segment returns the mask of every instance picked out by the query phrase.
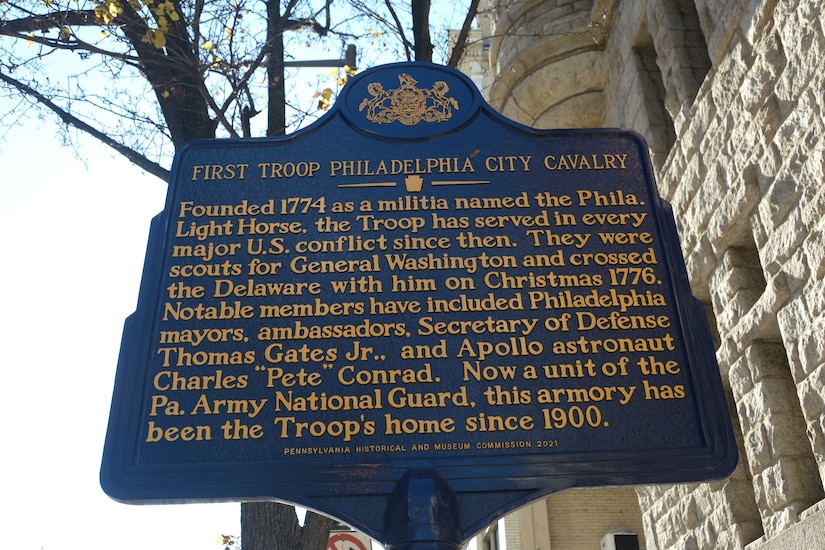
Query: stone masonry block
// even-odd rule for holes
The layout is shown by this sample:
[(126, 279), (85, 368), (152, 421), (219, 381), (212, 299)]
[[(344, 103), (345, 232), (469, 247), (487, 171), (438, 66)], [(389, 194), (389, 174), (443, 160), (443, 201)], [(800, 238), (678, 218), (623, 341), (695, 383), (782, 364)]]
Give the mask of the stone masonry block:
[(752, 378), (757, 381), (769, 378), (776, 378), (783, 379), (787, 377), (788, 371), (788, 361), (785, 349), (779, 342), (761, 342), (760, 343), (749, 346), (745, 352), (745, 357), (751, 373)]
[(792, 504), (778, 511), (773, 511), (763, 517), (763, 523), (765, 534), (767, 539), (771, 538), (792, 525), (798, 520), (798, 511), (795, 505)]
[(739, 23), (739, 27), (745, 40), (750, 46), (754, 45), (758, 37), (764, 35), (767, 27), (772, 24), (773, 19), (771, 9), (775, 2), (771, 1), (757, 0), (752, 0), (749, 2), (742, 2), (745, 6), (745, 10)]
[(819, 465), (821, 478), (825, 480), (825, 451), (825, 415), (821, 415), (810, 423), (807, 431), (809, 439), (811, 440), (815, 459)]
[(745, 448), (752, 470), (760, 472), (770, 466), (771, 460), (771, 450), (767, 432), (762, 422), (757, 422), (753, 428), (749, 431), (745, 437)]
[(816, 228), (809, 234), (803, 243), (802, 247), (807, 263), (811, 270), (811, 276), (816, 279), (822, 279), (825, 274), (825, 217), (821, 222), (817, 224)]
[[(823, 214), (825, 214), (825, 188), (816, 185), (806, 188), (799, 205), (802, 219), (806, 227), (812, 228), (811, 233), (823, 231)], [(807, 149), (807, 154), (803, 162), (804, 171), (806, 180), (814, 182), (822, 181), (825, 177), (825, 140), (820, 136), (825, 135), (825, 122), (814, 131), (818, 132), (817, 140)], [(818, 109), (821, 118), (823, 109)]]
[[(796, 209), (801, 192), (802, 183), (796, 180), (795, 176), (783, 170), (785, 177), (774, 181), (758, 207), (760, 216), (767, 222), (772, 230), (772, 239), (774, 246), (770, 259), (781, 262), (788, 251), (788, 246), (792, 246), (795, 240), (797, 246), (802, 239), (795, 230), (800, 228), (801, 217)], [(790, 222), (790, 226), (786, 221), (786, 217)], [(793, 212), (797, 212), (796, 217)]]
[(742, 3), (716, 2), (718, 9), (710, 17), (710, 21), (703, 25), (707, 37), (708, 47), (708, 52), (715, 66), (722, 60), (727, 52), (727, 48), (736, 29), (736, 24), (741, 16), (743, 9)]
[(804, 420), (798, 415), (771, 415), (768, 420), (764, 422), (765, 435), (771, 446), (770, 452), (773, 458), (787, 457), (794, 458), (810, 456), (811, 444), (806, 436)]
[(714, 86), (712, 91), (714, 102), (718, 105), (729, 105), (735, 101), (736, 95), (744, 80), (747, 68), (741, 60), (741, 47), (734, 46), (734, 50), (732, 50), (721, 65), (714, 81)]
[(750, 481), (742, 481), (730, 484), (725, 504), (729, 509), (729, 513), (732, 521), (737, 522), (747, 519), (758, 518), (758, 512), (755, 505), (753, 493), (753, 487)]
[[(804, 290), (804, 295), (805, 305), (808, 311), (819, 312), (825, 311), (825, 278), (819, 278), (814, 280), (809, 281)], [(805, 366), (805, 370), (809, 370), (809, 367)]]
[[(777, 311), (777, 320), (782, 336), (783, 340), (789, 344), (798, 340), (802, 331), (807, 326), (810, 319), (810, 315), (804, 302), (802, 299), (792, 299), (783, 307)], [(797, 380), (802, 379), (796, 375), (793, 376)], [(792, 365), (792, 372), (794, 371)]]
[(794, 409), (794, 402), (798, 403), (795, 392), (791, 386), (786, 380), (771, 378), (767, 378), (755, 383), (753, 389), (742, 401), (749, 419), (763, 418), (770, 413), (791, 413)]
[(803, 372), (809, 373), (808, 378), (811, 379), (813, 384), (820, 384), (825, 392), (825, 374), (823, 374), (825, 359), (825, 317), (821, 316), (815, 320), (801, 333), (798, 341), (799, 355)]
[[(734, 301), (738, 292), (745, 290), (755, 290), (759, 296), (766, 287), (765, 278), (761, 266), (759, 257), (756, 248), (734, 246), (727, 249), (721, 256), (719, 265), (711, 282), (716, 291), (724, 295), (728, 301)], [(730, 239), (734, 238), (731, 226), (724, 231)], [(744, 307), (749, 308), (755, 303), (751, 301)]]
[(700, 145), (707, 135), (704, 130), (717, 118), (717, 109), (715, 104), (711, 95), (706, 93), (694, 104), (689, 121), (684, 127), (679, 140), (676, 145), (681, 149), (682, 155), (686, 160), (691, 161), (699, 149)]
[[(741, 356), (740, 343), (731, 339), (729, 335), (725, 335), (721, 341), (716, 353), (718, 362), (722, 371), (726, 371), (729, 365), (736, 361), (737, 358)], [(722, 338), (721, 333), (721, 328), (720, 331), (720, 338)]]
[(722, 525), (726, 524), (722, 522), (706, 521), (703, 523), (698, 531), (697, 537), (697, 541), (702, 549), (703, 550), (713, 550), (718, 548), (717, 542), (724, 535), (717, 530), (716, 525)]
[(736, 361), (732, 363), (728, 372), (729, 380), (734, 397), (737, 402), (742, 400), (743, 396), (753, 388), (753, 381), (748, 362), (745, 357), (739, 357)]
[(792, 102), (798, 97), (803, 86), (810, 80), (812, 71), (818, 70), (816, 65), (810, 66), (810, 59), (805, 59), (812, 50), (812, 43), (816, 38), (813, 22), (800, 16), (798, 12), (792, 12), (781, 26), (779, 33), (783, 48), (790, 52), (794, 52), (793, 62), (789, 62), (777, 84), (777, 92), (782, 100)]
[[(781, 145), (776, 143), (773, 138), (781, 126), (781, 113), (778, 113), (775, 118), (768, 119), (768, 124), (763, 128), (763, 132), (772, 132), (773, 136), (770, 141), (767, 141), (767, 133), (765, 139), (766, 147), (763, 154), (757, 158), (757, 164), (758, 168), (757, 173), (758, 178), (757, 182), (762, 193), (766, 193), (772, 184), (784, 161), (785, 155)], [(770, 215), (761, 222), (766, 226), (766, 231), (772, 231), (774, 227)], [(774, 97), (769, 99), (769, 105), (776, 106), (777, 113), (779, 110), (778, 103)]]
[(764, 491), (765, 505), (766, 509), (775, 512), (787, 506), (792, 500), (787, 491), (788, 474), (788, 469), (793, 462), (789, 460), (784, 460), (773, 464), (761, 472), (760, 481), (764, 487)]
[(777, 293), (771, 280), (768, 286), (748, 313), (739, 319), (735, 326), (725, 336), (735, 342), (741, 349), (755, 342), (766, 341), (778, 341), (780, 332), (776, 320), (775, 310), (781, 295)]
[(793, 497), (798, 504), (797, 510), (801, 512), (822, 499), (823, 495), (823, 487), (816, 463), (812, 460), (782, 460), (785, 484), (783, 497)]
[(663, 547), (666, 548), (672, 547), (682, 530), (678, 518), (678, 514), (671, 510), (666, 513), (657, 523), (657, 530), (658, 538)]
[(783, 50), (776, 35), (768, 35), (757, 48), (758, 54), (754, 64), (749, 71), (741, 90), (741, 99), (744, 107), (748, 112), (755, 113), (765, 101), (768, 95), (772, 93), (776, 82), (787, 61)]
[(800, 400), (803, 412), (806, 418), (815, 418), (825, 412), (825, 365), (819, 367), (804, 380), (799, 385)]
[(708, 224), (708, 234), (710, 239), (722, 246), (724, 242), (730, 246), (740, 247), (753, 243), (749, 219), (751, 211), (758, 202), (758, 191), (753, 179), (739, 178), (735, 186), (730, 188), (720, 202), (719, 208), (714, 212)]
[(753, 122), (752, 133), (758, 140), (752, 151), (752, 157), (757, 168), (757, 176), (764, 176), (756, 181), (762, 189), (767, 188), (769, 181), (778, 170), (779, 162), (775, 155), (770, 154), (774, 149), (768, 150), (767, 145), (773, 143), (773, 139), (782, 122), (782, 116), (777, 99), (769, 93), (753, 116)]
[(810, 278), (810, 270), (803, 250), (797, 249), (793, 255), (787, 260), (783, 266), (783, 271), (785, 275), (785, 279), (789, 293), (795, 293), (803, 287)]
[(683, 527), (689, 529), (693, 529), (699, 522), (700, 518), (695, 500), (691, 495), (689, 497), (682, 499), (677, 507), (678, 512), (678, 516)]

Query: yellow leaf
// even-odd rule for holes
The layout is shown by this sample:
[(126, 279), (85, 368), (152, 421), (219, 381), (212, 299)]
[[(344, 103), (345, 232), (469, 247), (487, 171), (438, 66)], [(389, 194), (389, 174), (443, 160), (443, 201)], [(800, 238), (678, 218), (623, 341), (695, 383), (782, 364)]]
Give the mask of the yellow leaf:
[(123, 8), (118, 1), (110, 1), (108, 4), (108, 10), (113, 19), (123, 12)]
[(319, 98), (317, 105), (317, 109), (325, 111), (328, 110), (332, 103), (331, 99), (333, 94), (333, 89), (327, 88), (322, 91), (315, 93), (314, 98)]
[(210, 51), (212, 48), (213, 44), (211, 40), (207, 40), (203, 45), (202, 48), (206, 51)]
[(95, 8), (95, 16), (98, 22), (109, 26), (117, 16), (123, 11), (123, 7), (118, 0), (106, 0)]
[(162, 49), (166, 44), (166, 34), (159, 30), (147, 30), (148, 41), (153, 44), (156, 49)]
[(175, 9), (174, 5), (171, 1), (167, 0), (156, 7), (156, 12), (158, 15), (165, 14), (169, 16), (172, 21), (177, 21), (180, 19), (179, 15)]
[(63, 41), (67, 41), (70, 37), (71, 33), (69, 28), (64, 26), (60, 28), (59, 35), (59, 40)]

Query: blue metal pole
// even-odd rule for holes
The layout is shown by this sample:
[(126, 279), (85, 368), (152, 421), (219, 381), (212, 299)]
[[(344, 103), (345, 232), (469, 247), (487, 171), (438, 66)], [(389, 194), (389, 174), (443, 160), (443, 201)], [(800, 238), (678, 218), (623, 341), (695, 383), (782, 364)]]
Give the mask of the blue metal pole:
[(457, 498), (446, 480), (434, 469), (418, 471), (411, 471), (398, 482), (388, 502), (385, 520), (385, 538), (387, 550), (459, 550), (462, 542)]

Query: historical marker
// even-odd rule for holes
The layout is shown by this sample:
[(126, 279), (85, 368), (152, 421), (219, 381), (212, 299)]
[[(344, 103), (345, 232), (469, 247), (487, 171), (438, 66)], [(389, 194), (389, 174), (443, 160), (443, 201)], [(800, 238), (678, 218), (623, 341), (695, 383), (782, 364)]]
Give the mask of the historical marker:
[[(105, 492), (121, 501), (143, 503), (275, 498), (320, 510), (392, 545), (435, 539), (457, 544), (509, 509), (569, 487), (695, 481), (729, 475), (738, 459), (704, 309), (691, 295), (670, 208), (658, 197), (644, 141), (636, 134), (618, 130), (534, 130), (516, 125), (491, 111), (465, 76), (430, 64), (396, 64), (369, 71), (348, 83), (332, 112), (307, 130), (287, 138), (200, 141), (184, 146), (175, 159), (165, 211), (153, 221), (137, 312), (126, 322), (101, 477)], [(432, 507), (436, 522), (419, 520), (415, 506)]]

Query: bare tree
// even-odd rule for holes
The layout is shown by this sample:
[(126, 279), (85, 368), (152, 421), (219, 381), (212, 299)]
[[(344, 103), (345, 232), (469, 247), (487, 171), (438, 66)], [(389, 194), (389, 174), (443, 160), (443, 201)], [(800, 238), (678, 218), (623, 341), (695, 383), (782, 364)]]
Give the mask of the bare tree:
[[(305, 101), (302, 107), (287, 91), (283, 61), (293, 55), (321, 50), (340, 54), (348, 42), (356, 42), (374, 58), (431, 60), (433, 46), (429, 31), (429, 0), (414, 0), (411, 13), (402, 13), (390, 0), (322, 0), (228, 0), (220, 3), (201, 0), (8, 0), (0, 6), (0, 94), (24, 100), (13, 104), (13, 109), (41, 108), (56, 116), (63, 124), (85, 132), (113, 148), (144, 170), (163, 179), (169, 178), (167, 167), (175, 150), (190, 139), (281, 134), (316, 115), (314, 101)], [(476, 6), (472, 3), (463, 24), (469, 29)]]
[[(314, 106), (300, 107), (287, 95), (285, 59), (310, 45), (318, 45), (318, 49), (340, 53), (348, 41), (368, 45), (374, 58), (432, 61), (434, 48), (430, 22), (431, 0), (412, 0), (408, 14), (398, 10), (403, 4), (381, 0), (304, 0), (3, 0), (0, 7), (0, 96), (8, 99), (5, 117), (19, 110), (38, 108), (56, 117), (65, 126), (93, 136), (147, 172), (167, 181), (172, 153), (191, 139), (283, 134), (313, 114)], [(268, 502), (242, 504), (242, 541), (244, 550), (276, 549), (312, 550), (325, 547), (332, 520), (309, 512), (302, 528), (291, 506)], [(451, 5), (452, 14), (461, 12), (462, 38), (456, 52), (462, 49), (479, 3), (473, 0), (467, 6)], [(437, 45), (445, 46), (447, 26), (438, 29)], [(449, 60), (454, 67), (460, 58), (459, 53)]]

